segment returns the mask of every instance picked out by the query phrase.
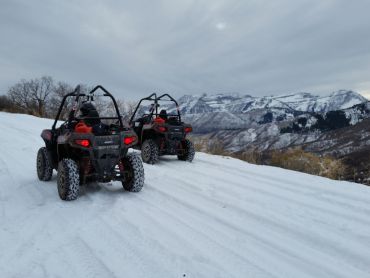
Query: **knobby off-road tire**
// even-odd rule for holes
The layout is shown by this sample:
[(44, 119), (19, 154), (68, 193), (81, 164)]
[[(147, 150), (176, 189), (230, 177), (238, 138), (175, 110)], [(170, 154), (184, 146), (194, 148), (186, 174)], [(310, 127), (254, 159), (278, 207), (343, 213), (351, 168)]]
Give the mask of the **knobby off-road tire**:
[(44, 181), (49, 181), (51, 178), (53, 173), (52, 162), (51, 156), (48, 150), (44, 147), (43, 147), (39, 149), (37, 156), (37, 164), (36, 162), (37, 173), (39, 180)]
[(77, 163), (71, 159), (65, 158), (60, 161), (58, 165), (58, 171), (57, 180), (58, 192), (61, 199), (67, 201), (74, 200), (78, 197), (79, 193), (80, 180), (79, 173), (79, 169)]
[(155, 141), (151, 139), (148, 139), (144, 141), (141, 148), (141, 155), (143, 162), (150, 164), (155, 164), (157, 161), (158, 163), (159, 155), (159, 150), (158, 146), (155, 142)]
[(144, 170), (142, 162), (138, 154), (134, 153), (129, 153), (126, 157), (122, 159), (122, 162), (124, 170), (124, 179), (122, 182), (122, 184), (125, 190), (132, 192), (140, 192), (144, 184)]
[(186, 139), (182, 142), (182, 143), (184, 150), (184, 154), (180, 155), (178, 155), (178, 159), (184, 161), (192, 162), (194, 158), (195, 154), (194, 146), (192, 142), (190, 140)]

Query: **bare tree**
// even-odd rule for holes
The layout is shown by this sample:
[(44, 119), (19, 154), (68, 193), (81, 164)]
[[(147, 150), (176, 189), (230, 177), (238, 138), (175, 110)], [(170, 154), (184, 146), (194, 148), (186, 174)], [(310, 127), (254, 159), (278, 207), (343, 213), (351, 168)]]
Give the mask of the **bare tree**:
[[(114, 106), (114, 104), (112, 100), (110, 100), (106, 108), (109, 114), (114, 117), (115, 116), (117, 115), (116, 110)], [(116, 99), (117, 107), (121, 115), (122, 116), (124, 112), (125, 106), (125, 102), (121, 99)]]
[(131, 117), (134, 112), (135, 109), (137, 105), (137, 102), (133, 101), (128, 101), (125, 103), (125, 107), (124, 114), (128, 116), (126, 117)]
[(9, 89), (8, 95), (14, 105), (18, 108), (30, 114), (34, 114), (38, 115), (42, 117), (45, 116), (45, 106), (48, 99), (50, 95), (53, 91), (53, 78), (44, 76), (39, 79), (38, 78), (34, 79), (28, 81), (23, 79)]
[(31, 92), (29, 88), (29, 82), (24, 79), (23, 79), (11, 87), (8, 91), (8, 96), (11, 101), (16, 108), (20, 110), (30, 114), (34, 114), (35, 103), (34, 102), (31, 96)]
[(44, 76), (39, 79), (38, 78), (34, 79), (29, 82), (29, 86), (31, 91), (31, 96), (37, 105), (38, 115), (42, 117), (45, 116), (45, 105), (47, 100), (49, 96), (53, 91), (54, 84), (53, 83), (53, 79), (48, 76)]
[[(53, 92), (48, 102), (46, 107), (47, 111), (47, 114), (53, 118), (55, 117), (65, 95), (72, 92), (73, 91), (73, 87), (67, 83), (65, 82), (59, 82), (53, 87)], [(71, 98), (67, 98), (63, 108), (61, 112), (60, 118), (63, 119), (67, 119), (69, 111), (72, 109), (72, 100)]]
[[(51, 77), (43, 76), (44, 77), (28, 80), (23, 79), (9, 89), (7, 98), (10, 102), (13, 110), (17, 112), (21, 112), (36, 115), (43, 117), (55, 117), (62, 102), (62, 101), (66, 94), (73, 92), (74, 88), (69, 84), (65, 82), (61, 82), (55, 83)], [(94, 99), (94, 103), (98, 111), (104, 116), (116, 116), (115, 108), (112, 101), (104, 97), (104, 94), (96, 93)], [(121, 99), (117, 99), (117, 106), (124, 120), (127, 121), (133, 112), (136, 106), (135, 102), (129, 101), (127, 102)], [(60, 115), (60, 119), (67, 119), (69, 114), (72, 109), (74, 98), (67, 98)], [(93, 88), (86, 85), (81, 85), (80, 90), (81, 93), (86, 94)], [(85, 98), (80, 98), (80, 101), (86, 101)], [(2, 103), (4, 103), (6, 99), (1, 99)]]

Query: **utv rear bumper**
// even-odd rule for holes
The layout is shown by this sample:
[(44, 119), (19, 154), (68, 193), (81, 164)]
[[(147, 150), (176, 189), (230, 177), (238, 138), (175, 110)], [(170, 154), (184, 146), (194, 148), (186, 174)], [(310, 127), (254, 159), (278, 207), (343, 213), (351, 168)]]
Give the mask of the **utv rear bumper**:
[[(97, 136), (90, 133), (71, 133), (58, 137), (58, 151), (63, 151), (68, 153), (59, 156), (69, 156), (80, 162), (80, 167), (83, 172), (83, 176), (96, 178), (98, 181), (107, 182), (105, 181), (120, 179), (121, 175), (117, 175), (117, 165), (119, 165), (121, 159), (126, 156), (129, 147), (131, 147), (137, 143), (137, 135), (132, 131), (123, 131), (113, 135)], [(124, 144), (128, 140), (123, 140), (129, 137), (134, 137), (135, 139), (129, 144)]]

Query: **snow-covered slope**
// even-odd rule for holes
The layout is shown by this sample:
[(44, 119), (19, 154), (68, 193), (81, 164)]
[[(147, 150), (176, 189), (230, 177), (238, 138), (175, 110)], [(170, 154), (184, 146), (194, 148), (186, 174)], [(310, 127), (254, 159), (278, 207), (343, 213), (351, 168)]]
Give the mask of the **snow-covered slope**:
[(164, 157), (158, 165), (145, 165), (145, 187), (137, 194), (124, 192), (119, 183), (90, 185), (83, 190), (79, 199), (72, 202), (61, 201), (57, 194), (55, 173), (51, 182), (38, 182), (35, 169), (36, 151), (43, 143), (39, 135), (42, 129), (50, 126), (52, 121), (24, 115), (0, 113), (0, 277), (222, 277), (370, 277), (370, 188), (356, 184), (334, 181), (323, 178), (271, 167), (252, 165), (235, 159), (198, 153), (193, 163), (183, 163), (172, 157)]

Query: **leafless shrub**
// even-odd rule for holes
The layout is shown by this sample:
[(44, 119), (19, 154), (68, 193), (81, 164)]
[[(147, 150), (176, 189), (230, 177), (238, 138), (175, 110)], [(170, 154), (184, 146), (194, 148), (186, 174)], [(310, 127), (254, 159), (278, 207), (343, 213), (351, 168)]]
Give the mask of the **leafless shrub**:
[(250, 163), (257, 164), (264, 164), (264, 162), (263, 153), (257, 149), (250, 149), (252, 150), (248, 150), (241, 152), (239, 152), (232, 154), (233, 157), (246, 161)]
[(15, 112), (16, 112), (14, 106), (12, 102), (9, 98), (9, 97), (5, 95), (1, 95), (0, 98), (0, 111)]

